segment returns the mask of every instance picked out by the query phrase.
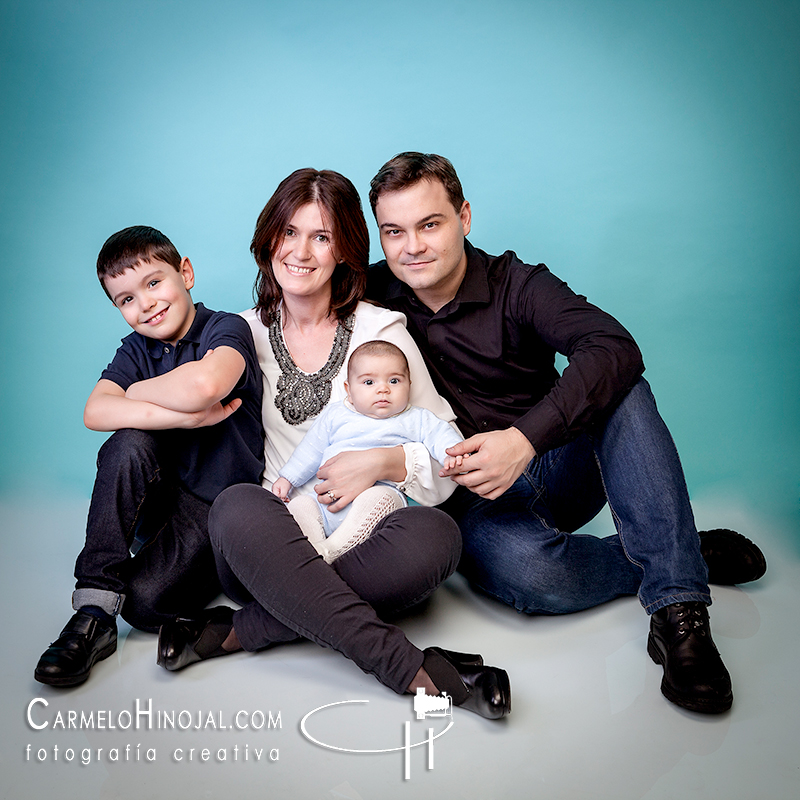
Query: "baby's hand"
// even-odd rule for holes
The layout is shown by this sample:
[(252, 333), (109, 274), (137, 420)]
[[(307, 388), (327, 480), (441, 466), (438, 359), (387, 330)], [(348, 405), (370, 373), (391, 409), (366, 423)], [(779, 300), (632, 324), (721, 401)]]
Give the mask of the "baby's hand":
[(273, 483), (272, 491), (277, 497), (285, 502), (288, 502), (288, 497), (293, 487), (291, 483), (286, 478), (280, 477)]
[(444, 470), (447, 471), (458, 469), (462, 466), (465, 460), (469, 458), (469, 454), (462, 454), (464, 455), (452, 456), (447, 456), (443, 464)]

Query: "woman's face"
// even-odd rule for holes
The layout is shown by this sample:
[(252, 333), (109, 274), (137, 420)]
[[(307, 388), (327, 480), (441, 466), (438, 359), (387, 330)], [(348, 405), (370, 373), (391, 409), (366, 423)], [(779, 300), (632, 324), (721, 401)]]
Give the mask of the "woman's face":
[(284, 296), (313, 297), (323, 293), (330, 295), (332, 275), (338, 263), (338, 258), (331, 231), (325, 224), (320, 206), (316, 203), (310, 203), (298, 208), (283, 233), (283, 238), (272, 261), (273, 272)]

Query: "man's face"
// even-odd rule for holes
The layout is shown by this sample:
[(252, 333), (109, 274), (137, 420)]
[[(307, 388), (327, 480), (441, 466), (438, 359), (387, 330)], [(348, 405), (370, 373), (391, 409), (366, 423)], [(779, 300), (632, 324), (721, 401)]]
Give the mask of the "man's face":
[(395, 276), (411, 287), (420, 299), (428, 305), (443, 305), (454, 297), (466, 271), (466, 254), (464, 248), (464, 238), (470, 231), (471, 213), (469, 203), (465, 201), (459, 212), (455, 210), (442, 183), (437, 180), (423, 180), (409, 187), (380, 195), (375, 210), (381, 243), (388, 265)]

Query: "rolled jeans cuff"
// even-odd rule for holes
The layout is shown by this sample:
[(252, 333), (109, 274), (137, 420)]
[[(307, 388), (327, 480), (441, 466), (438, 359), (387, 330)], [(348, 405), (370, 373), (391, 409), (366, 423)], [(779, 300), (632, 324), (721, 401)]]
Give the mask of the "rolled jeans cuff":
[(86, 606), (94, 606), (100, 608), (108, 614), (114, 616), (118, 615), (125, 600), (125, 595), (117, 593), (112, 591), (88, 587), (89, 588), (79, 588), (74, 591), (72, 597), (72, 608), (77, 611)]
[(680, 603), (695, 602), (701, 602), (708, 606), (712, 605), (712, 599), (710, 594), (698, 592), (682, 592), (659, 599), (644, 607), (647, 614), (651, 615), (657, 611), (669, 605)]

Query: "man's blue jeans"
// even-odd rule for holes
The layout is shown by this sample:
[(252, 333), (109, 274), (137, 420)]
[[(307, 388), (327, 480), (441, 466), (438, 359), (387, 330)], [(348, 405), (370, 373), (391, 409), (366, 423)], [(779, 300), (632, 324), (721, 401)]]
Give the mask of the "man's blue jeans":
[[(550, 614), (569, 613), (594, 606), (619, 596), (637, 594), (648, 614), (672, 603), (692, 601), (711, 602), (706, 564), (703, 560), (681, 464), (671, 436), (659, 414), (649, 384), (642, 378), (606, 420), (571, 442), (533, 459), (518, 480), (498, 500), (484, 500), (461, 486), (443, 508), (457, 520), (463, 537), (463, 554), (459, 569), (477, 589), (525, 613)], [(618, 534), (604, 538), (573, 533), (596, 515), (608, 501)]]

